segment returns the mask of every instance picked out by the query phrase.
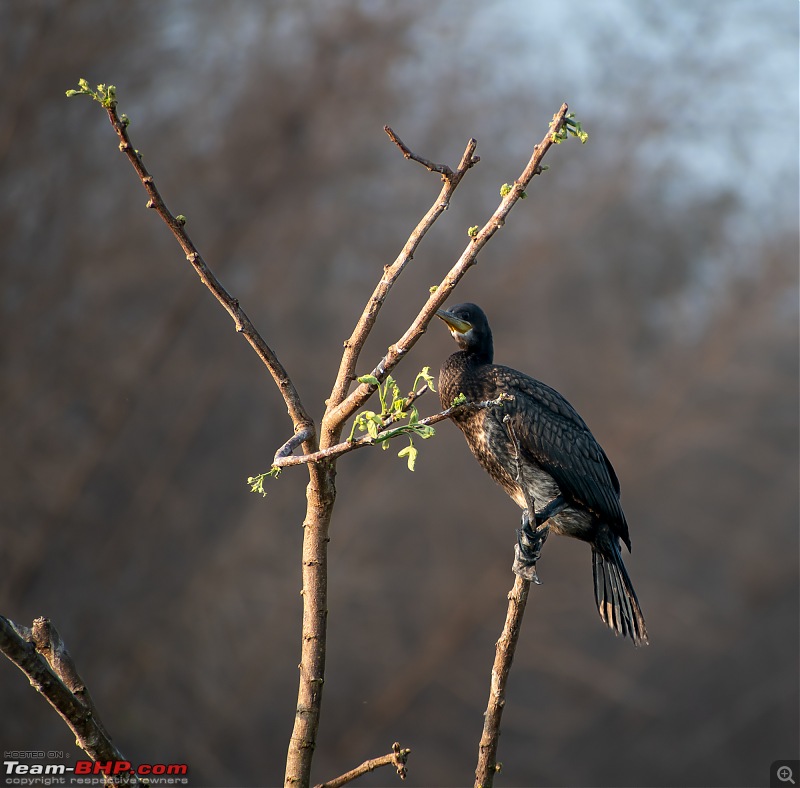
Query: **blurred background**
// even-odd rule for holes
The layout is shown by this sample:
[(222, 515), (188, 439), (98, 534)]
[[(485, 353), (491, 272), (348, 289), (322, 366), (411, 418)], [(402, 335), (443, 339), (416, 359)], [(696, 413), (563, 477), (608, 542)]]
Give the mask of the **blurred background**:
[[(382, 310), (358, 372), (370, 371), (463, 250), (469, 225), (484, 223), (565, 100), (591, 136), (550, 150), (548, 166), (459, 287), (457, 300), (480, 302), (493, 324), (497, 359), (553, 384), (579, 409), (617, 468), (634, 549), (626, 561), (647, 618), (652, 645), (639, 650), (609, 634), (594, 610), (589, 548), (565, 539), (548, 540), (518, 646), (500, 744), (501, 786), (746, 786), (767, 784), (771, 761), (798, 757), (798, 11), (790, 2), (454, 2), (126, 2), (32, 0), (0, 5), (0, 262), (2, 269), (0, 612), (23, 625), (47, 615), (61, 631), (117, 744), (135, 762), (188, 763), (194, 786), (279, 785), (294, 714), (300, 635), (300, 556), (306, 472), (288, 469), (263, 498), (249, 493), (246, 477), (265, 470), (292, 428), (271, 379), (153, 213), (99, 105), (63, 94), (80, 79), (115, 84), (134, 139), (173, 213), (185, 213), (193, 241), (284, 362), (314, 417), (321, 416), (345, 340), (374, 285), (440, 189), (437, 177), (403, 158), (381, 130), (388, 123), (416, 153), (454, 166), (472, 135), (481, 156)], [(320, 782), (390, 749), (393, 740), (412, 748), (408, 786), (457, 786), (472, 782), (494, 648), (504, 618), (518, 510), (475, 464), (455, 426), (443, 423), (421, 449), (415, 474), (391, 451), (364, 450), (341, 458), (331, 539), (328, 665), (314, 776)], [(76, 751), (68, 729), (11, 663), (0, 661), (0, 740), (4, 749)], [(423, 364), (436, 369), (455, 346), (436, 324), (395, 373), (405, 390)], [(385, 771), (363, 778), (362, 785), (397, 785), (397, 776)], [(436, 396), (419, 401), (423, 415), (439, 410)]]

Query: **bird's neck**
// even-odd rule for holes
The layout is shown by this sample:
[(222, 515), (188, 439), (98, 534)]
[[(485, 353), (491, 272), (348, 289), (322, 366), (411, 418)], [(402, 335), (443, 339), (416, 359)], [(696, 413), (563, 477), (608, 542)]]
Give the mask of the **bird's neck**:
[(470, 366), (480, 366), (493, 364), (493, 349), (491, 341), (485, 342), (479, 346), (466, 349), (461, 351), (459, 355), (463, 355), (466, 364)]

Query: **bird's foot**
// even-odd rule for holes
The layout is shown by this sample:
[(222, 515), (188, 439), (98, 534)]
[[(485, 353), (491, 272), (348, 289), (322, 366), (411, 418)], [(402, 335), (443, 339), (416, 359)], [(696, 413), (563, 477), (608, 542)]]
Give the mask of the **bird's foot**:
[[(535, 523), (537, 528), (545, 524), (548, 520), (562, 512), (568, 506), (563, 496), (559, 495), (548, 503), (540, 512), (535, 513)], [(525, 523), (527, 512), (523, 514), (523, 525)]]
[(547, 522), (549, 514), (540, 521), (540, 516), (548, 510), (553, 502), (542, 513), (533, 516), (538, 527), (534, 530), (531, 526), (528, 510), (524, 511), (522, 519), (522, 527), (517, 530), (518, 539), (515, 548), (515, 558), (511, 569), (515, 574), (530, 582), (541, 584), (536, 572), (536, 564), (540, 557), (542, 547), (549, 533), (549, 526)]

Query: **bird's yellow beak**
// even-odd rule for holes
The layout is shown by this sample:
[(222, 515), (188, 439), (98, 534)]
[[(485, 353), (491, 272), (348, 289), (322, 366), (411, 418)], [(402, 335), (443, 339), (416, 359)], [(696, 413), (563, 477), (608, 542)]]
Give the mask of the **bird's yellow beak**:
[(443, 320), (448, 326), (453, 333), (464, 334), (470, 331), (473, 327), (471, 323), (458, 317), (452, 313), (441, 309), (436, 311), (436, 316)]

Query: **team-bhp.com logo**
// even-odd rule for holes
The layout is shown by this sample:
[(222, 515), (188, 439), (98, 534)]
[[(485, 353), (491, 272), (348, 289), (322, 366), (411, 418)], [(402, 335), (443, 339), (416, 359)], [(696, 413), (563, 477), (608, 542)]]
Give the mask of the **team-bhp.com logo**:
[(4, 763), (5, 785), (75, 785), (102, 784), (106, 777), (123, 777), (127, 775), (134, 775), (147, 778), (151, 785), (167, 784), (172, 785), (187, 785), (188, 764), (140, 764), (134, 767), (129, 761), (103, 761), (77, 760), (73, 766), (56, 763), (25, 763), (20, 760), (6, 759)]

